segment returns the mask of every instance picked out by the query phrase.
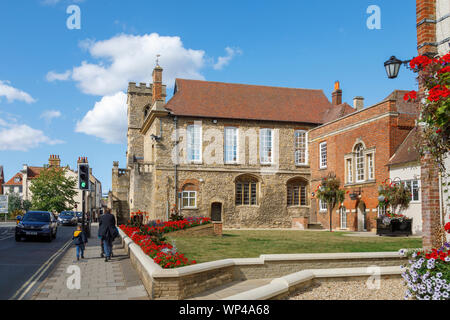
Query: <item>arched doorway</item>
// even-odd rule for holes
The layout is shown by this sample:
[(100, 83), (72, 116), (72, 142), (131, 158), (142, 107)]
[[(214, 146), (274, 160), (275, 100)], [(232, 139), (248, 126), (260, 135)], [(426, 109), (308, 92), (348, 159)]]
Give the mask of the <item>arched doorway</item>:
[(218, 221), (218, 222), (222, 221), (222, 203), (217, 202), (213, 202), (211, 206), (211, 220), (214, 221)]
[(366, 206), (364, 202), (360, 201), (357, 208), (357, 231), (367, 231), (367, 227), (366, 210)]

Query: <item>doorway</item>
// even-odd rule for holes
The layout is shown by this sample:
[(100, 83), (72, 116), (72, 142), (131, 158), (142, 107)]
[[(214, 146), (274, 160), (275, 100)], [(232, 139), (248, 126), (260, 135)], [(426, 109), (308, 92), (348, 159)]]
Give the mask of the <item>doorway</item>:
[(361, 231), (367, 231), (367, 226), (366, 211), (366, 207), (365, 203), (361, 201), (362, 202), (359, 202), (357, 209), (357, 231), (363, 232)]
[(222, 221), (222, 203), (217, 202), (213, 202), (211, 206), (211, 220), (214, 221), (218, 221), (218, 222)]

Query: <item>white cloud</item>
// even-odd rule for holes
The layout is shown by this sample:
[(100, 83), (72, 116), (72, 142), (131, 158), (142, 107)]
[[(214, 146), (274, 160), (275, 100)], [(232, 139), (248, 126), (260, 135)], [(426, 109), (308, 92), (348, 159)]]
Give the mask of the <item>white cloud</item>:
[(216, 70), (222, 70), (224, 66), (228, 65), (233, 58), (237, 55), (241, 55), (242, 53), (242, 51), (238, 48), (234, 48), (226, 47), (225, 50), (227, 54), (227, 55), (223, 57), (219, 57), (217, 63), (212, 67)]
[(75, 130), (77, 132), (95, 136), (102, 139), (106, 143), (122, 143), (126, 142), (127, 126), (127, 95), (121, 91), (112, 95), (103, 97), (100, 101), (96, 102), (94, 108), (87, 112), (83, 119), (77, 122)]
[(56, 110), (46, 110), (41, 114), (40, 118), (45, 120), (48, 123), (50, 123), (54, 118), (58, 118), (62, 115), (60, 111)]
[(80, 66), (74, 67), (72, 71), (72, 80), (76, 81), (82, 92), (95, 95), (110, 95), (126, 89), (129, 82), (149, 82), (151, 81), (157, 53), (161, 55), (160, 64), (164, 69), (164, 81), (169, 87), (173, 86), (175, 77), (205, 80), (200, 70), (205, 64), (205, 52), (201, 50), (186, 49), (179, 37), (161, 36), (155, 33), (139, 36), (122, 34), (107, 40), (101, 41), (86, 40), (79, 43), (81, 47), (87, 49), (93, 58), (98, 59), (97, 64), (83, 61)]
[(27, 93), (11, 86), (9, 81), (4, 81), (0, 80), (0, 99), (2, 96), (6, 98), (8, 102), (13, 102), (14, 100), (23, 101), (27, 103), (32, 103), (37, 101), (33, 98)]
[(4, 151), (8, 150), (13, 151), (27, 151), (30, 149), (35, 148), (43, 144), (48, 144), (52, 145), (59, 144), (64, 142), (60, 140), (55, 140), (50, 138), (45, 135), (43, 131), (32, 128), (24, 124), (18, 124), (13, 121), (8, 122), (4, 120), (0, 119), (0, 151)]
[(71, 75), (71, 70), (67, 70), (66, 72), (62, 73), (57, 73), (53, 71), (48, 72), (46, 76), (47, 81), (52, 82), (57, 80), (60, 81), (64, 81), (69, 80), (69, 79)]

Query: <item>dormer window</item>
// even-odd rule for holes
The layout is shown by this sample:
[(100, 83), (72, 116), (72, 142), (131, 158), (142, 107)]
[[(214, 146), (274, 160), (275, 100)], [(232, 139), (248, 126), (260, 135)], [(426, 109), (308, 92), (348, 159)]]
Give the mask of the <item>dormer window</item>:
[(16, 183), (20, 183), (21, 182), (21, 178), (19, 177), (15, 177), (14, 182)]

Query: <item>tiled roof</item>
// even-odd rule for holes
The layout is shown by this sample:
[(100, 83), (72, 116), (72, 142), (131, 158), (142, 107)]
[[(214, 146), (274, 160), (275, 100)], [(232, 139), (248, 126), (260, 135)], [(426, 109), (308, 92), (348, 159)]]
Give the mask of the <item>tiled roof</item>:
[(323, 118), (323, 123), (325, 123), (333, 121), (357, 111), (355, 109), (346, 103), (344, 103), (337, 106), (331, 108), (326, 111)]
[(35, 167), (29, 166), (28, 168), (27, 175), (28, 179), (32, 179), (37, 178), (40, 174), (43, 169), (44, 171), (44, 168), (42, 167)]
[[(9, 181), (4, 184), (4, 185), (13, 186), (21, 186), (22, 184), (22, 175), (20, 172), (18, 173), (12, 177)], [(20, 182), (15, 182), (15, 178), (18, 177), (20, 178)]]
[(420, 103), (416, 102), (408, 102), (403, 99), (404, 95), (410, 91), (402, 90), (394, 90), (389, 96), (384, 99), (384, 101), (389, 100), (396, 100), (397, 109), (399, 113), (408, 114), (414, 114), (418, 115), (419, 113), (418, 108)]
[(181, 116), (257, 120), (296, 122), (322, 124), (327, 111), (334, 107), (329, 101), (322, 90), (300, 89), (251, 85), (213, 82), (194, 80), (176, 79), (175, 93), (171, 100), (166, 104), (165, 108), (171, 110), (173, 114)]
[(417, 129), (415, 128), (410, 131), (410, 132), (391, 158), (388, 165), (394, 165), (412, 162), (419, 161), (420, 157), (419, 153), (416, 151), (415, 147), (417, 140)]

